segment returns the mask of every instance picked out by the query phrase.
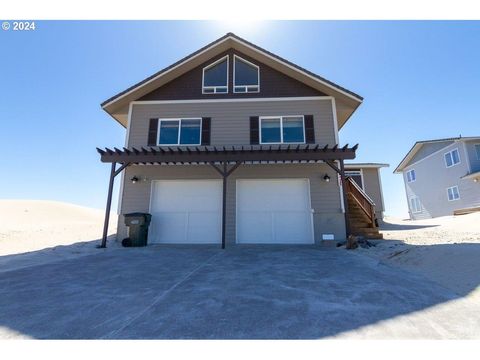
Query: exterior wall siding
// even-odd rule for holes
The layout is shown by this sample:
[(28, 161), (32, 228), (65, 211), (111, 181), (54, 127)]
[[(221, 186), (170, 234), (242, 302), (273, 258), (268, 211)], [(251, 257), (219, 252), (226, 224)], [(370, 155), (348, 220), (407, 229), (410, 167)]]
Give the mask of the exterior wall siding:
[[(276, 70), (265, 64), (261, 63), (238, 51), (231, 49), (202, 64), (190, 71), (178, 77), (174, 80), (143, 96), (138, 100), (170, 100), (230, 98), (253, 98), (270, 97), (315, 96), (324, 96), (325, 94)], [(256, 93), (233, 93), (233, 62), (234, 54), (260, 67), (260, 92)], [(225, 94), (202, 94), (202, 86), (203, 68), (226, 56), (224, 55), (229, 55), (229, 74), (228, 78), (229, 84), (229, 92)]]
[[(427, 159), (418, 163), (406, 167), (403, 172), (407, 198), (411, 219), (421, 219), (441, 216), (452, 215), (454, 210), (469, 207), (480, 206), (480, 185), (470, 180), (464, 180), (460, 178), (468, 173), (468, 164), (462, 142), (455, 142), (445, 148), (441, 151)], [(447, 169), (443, 158), (445, 153), (456, 148), (459, 149), (460, 163)], [(413, 213), (410, 204), (410, 198), (413, 196), (418, 196), (422, 205), (422, 211), (418, 213)], [(458, 185), (460, 199), (452, 201), (448, 201), (447, 192), (447, 188)], [(410, 169), (415, 169), (416, 177), (416, 181), (409, 183), (407, 181), (406, 174)]]
[(438, 142), (430, 143), (423, 144), (421, 148), (420, 149), (410, 161), (408, 165), (413, 164), (423, 159), (439, 150), (448, 146), (454, 143), (453, 141), (446, 141), (442, 142)]
[(133, 104), (128, 143), (129, 147), (147, 146), (149, 118), (207, 117), (211, 117), (211, 145), (243, 145), (250, 144), (250, 116), (295, 115), (314, 115), (315, 142), (321, 145), (334, 145), (336, 137), (332, 107), (332, 102), (330, 98), (316, 100), (263, 101), (196, 103), (140, 104)]
[[(241, 166), (228, 178), (227, 187), (226, 232), (226, 243), (231, 245), (236, 242), (236, 179), (270, 179), (293, 178), (304, 178), (309, 179), (310, 187), (311, 204), (314, 211), (313, 216), (315, 243), (322, 243), (322, 234), (334, 234), (336, 240), (345, 239), (345, 229), (344, 214), (341, 209), (340, 190), (338, 182), (332, 181), (327, 183), (322, 180), (324, 173), (329, 174), (332, 179), (337, 177), (326, 164), (246, 164)], [(141, 180), (134, 184), (127, 180), (124, 185), (123, 196), (118, 224), (117, 239), (120, 240), (127, 236), (127, 230), (124, 224), (123, 214), (138, 211), (149, 212), (152, 181), (157, 180), (192, 179), (220, 179), (219, 174), (209, 165), (169, 165), (165, 166), (151, 165), (142, 166), (134, 165), (126, 168), (126, 179), (130, 179), (135, 175)]]

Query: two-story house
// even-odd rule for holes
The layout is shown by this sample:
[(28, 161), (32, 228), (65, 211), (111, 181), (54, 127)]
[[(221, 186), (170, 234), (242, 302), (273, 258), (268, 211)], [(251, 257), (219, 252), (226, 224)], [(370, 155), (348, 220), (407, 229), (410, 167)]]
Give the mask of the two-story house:
[(102, 162), (112, 163), (103, 246), (105, 242), (114, 177), (122, 173), (119, 205), (118, 240), (129, 234), (122, 215), (132, 212), (147, 212), (152, 215), (148, 243), (178, 243), (259, 244), (268, 243), (310, 244), (344, 239), (349, 232), (379, 237), (375, 216), (382, 217), (383, 202), (378, 171), (382, 164), (345, 164), (345, 160), (354, 159), (357, 146), (340, 145), (338, 133), (362, 102), (360, 96), (230, 33), (104, 102), (101, 107), (127, 130), (124, 149), (98, 149)]
[(410, 216), (411, 219), (422, 219), (480, 210), (480, 137), (458, 137), (444, 139), (417, 141), (397, 167), (394, 172), (403, 175)]

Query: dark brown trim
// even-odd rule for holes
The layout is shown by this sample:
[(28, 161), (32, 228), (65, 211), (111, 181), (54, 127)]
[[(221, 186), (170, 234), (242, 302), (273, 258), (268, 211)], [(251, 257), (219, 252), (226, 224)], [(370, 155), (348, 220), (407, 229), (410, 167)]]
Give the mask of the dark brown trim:
[(210, 145), (211, 131), (211, 118), (209, 117), (203, 117), (202, 120), (201, 140), (201, 145)]
[(305, 140), (307, 144), (314, 144), (315, 142), (314, 122), (314, 118), (313, 115), (304, 115), (305, 129)]
[(258, 145), (259, 143), (259, 116), (251, 116), (250, 119), (250, 144), (253, 145)]
[(148, 146), (155, 146), (157, 145), (158, 135), (158, 118), (152, 118), (149, 123), (148, 138), (148, 143), (147, 141)]
[(356, 150), (358, 145), (351, 148), (347, 145), (341, 148), (336, 145), (332, 147), (325, 146), (322, 148), (317, 145), (304, 145), (249, 146), (233, 147), (220, 147), (212, 146), (190, 147), (153, 147), (137, 149), (133, 148), (121, 150), (116, 148), (113, 150), (106, 148), (105, 150), (97, 149), (101, 156), (101, 162), (138, 163), (200, 163), (223, 162), (282, 161), (317, 161), (354, 159)]

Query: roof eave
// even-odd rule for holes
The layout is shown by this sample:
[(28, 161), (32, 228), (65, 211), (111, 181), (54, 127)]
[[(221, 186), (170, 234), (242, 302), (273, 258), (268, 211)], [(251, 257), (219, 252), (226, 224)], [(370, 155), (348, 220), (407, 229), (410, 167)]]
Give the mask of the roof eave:
[(123, 106), (116, 108), (114, 105), (118, 103), (127, 96), (138, 90), (143, 86), (147, 85), (154, 81), (163, 77), (174, 70), (191, 61), (207, 51), (212, 49), (228, 41), (236, 42), (257, 52), (266, 57), (270, 58), (280, 64), (291, 69), (296, 72), (311, 79), (316, 82), (346, 97), (355, 103), (351, 113), (343, 123), (338, 125), (343, 126), (363, 101), (362, 97), (336, 84), (290, 62), (233, 34), (229, 33), (185, 57), (173, 64), (161, 70), (101, 103), (101, 108), (121, 123), (113, 114), (113, 111)]

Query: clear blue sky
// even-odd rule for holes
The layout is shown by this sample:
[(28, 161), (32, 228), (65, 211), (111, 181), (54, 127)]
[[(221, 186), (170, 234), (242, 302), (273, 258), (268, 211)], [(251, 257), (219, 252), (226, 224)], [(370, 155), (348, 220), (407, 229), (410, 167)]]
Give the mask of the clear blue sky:
[(95, 147), (123, 146), (125, 130), (100, 109), (100, 102), (230, 31), (363, 96), (364, 102), (340, 133), (340, 143), (360, 144), (356, 161), (389, 163), (392, 167), (381, 170), (387, 214), (406, 216), (406, 205), (402, 177), (391, 173), (416, 140), (444, 137), (480, 135), (480, 22), (363, 22), (343, 21), (235, 23), (215, 22), (105, 22), (36, 22), (36, 30), (29, 32), (0, 31), (0, 76), (1, 156), (0, 198), (49, 199), (70, 202), (102, 209), (105, 205), (109, 165), (100, 163)]

